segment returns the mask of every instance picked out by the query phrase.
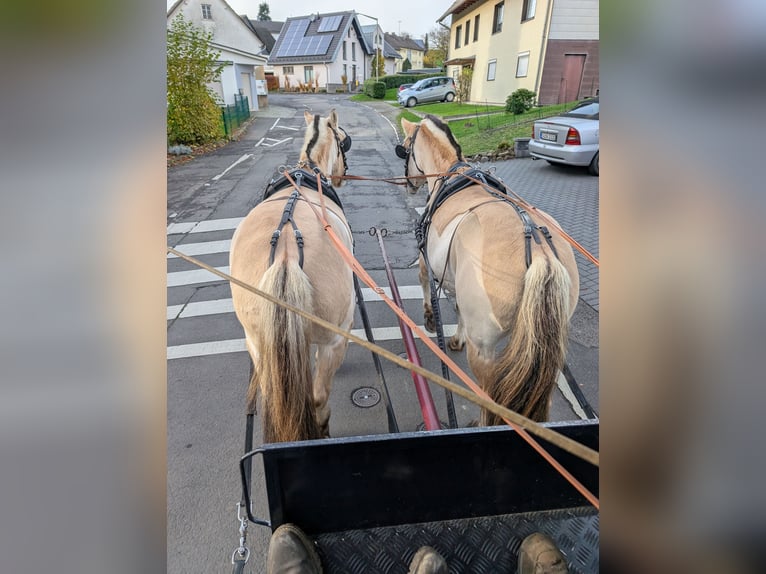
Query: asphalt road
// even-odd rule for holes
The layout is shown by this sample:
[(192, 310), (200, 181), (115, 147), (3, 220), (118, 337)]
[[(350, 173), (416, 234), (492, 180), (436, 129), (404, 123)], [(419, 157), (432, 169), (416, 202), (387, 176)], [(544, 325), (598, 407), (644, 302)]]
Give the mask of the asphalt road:
[[(168, 481), (167, 548), (169, 573), (225, 571), (238, 540), (236, 506), (240, 493), (237, 465), (244, 444), (244, 402), (249, 366), (241, 329), (231, 309), (229, 285), (177, 258), (168, 257), (168, 366), (167, 463)], [(168, 171), (168, 244), (215, 267), (228, 268), (228, 243), (238, 222), (259, 200), (266, 185), (280, 166), (295, 165), (304, 136), (303, 110), (324, 114), (335, 107), (343, 128), (354, 138), (348, 158), (350, 174), (372, 177), (402, 176), (403, 164), (392, 152), (398, 137), (392, 123), (398, 111), (385, 103), (363, 104), (352, 102), (344, 95), (270, 95), (269, 107), (261, 110), (241, 140)], [(339, 189), (355, 238), (355, 254), (380, 285), (387, 286), (378, 241), (367, 232), (372, 226), (387, 229), (385, 245), (409, 314), (422, 324), (422, 309), (416, 271), (411, 265), (417, 253), (413, 230), (426, 195), (410, 195), (401, 188), (384, 182), (350, 182)], [(598, 257), (598, 180), (581, 171), (523, 159), (493, 163), (499, 176), (526, 200), (551, 213), (585, 247)], [(334, 383), (330, 429), (333, 437), (387, 433), (386, 413), (382, 402), (368, 406), (376, 397), (364, 389), (377, 386), (370, 353), (352, 345)], [(581, 278), (581, 296), (572, 325), (568, 363), (588, 400), (598, 411), (598, 269), (578, 256)], [(393, 365), (383, 365), (401, 430), (416, 430), (422, 422), (409, 373)], [(393, 314), (366, 290), (367, 308), (379, 343), (398, 354), (404, 351)], [(269, 530), (251, 525), (248, 538), (253, 572), (263, 572)], [(561, 393), (555, 393), (551, 420), (573, 420), (579, 418)], [(478, 417), (476, 407), (456, 398), (458, 421), (462, 427)], [(265, 516), (264, 492), (256, 464), (254, 480), (256, 513)], [(456, 321), (448, 301), (442, 305), (446, 329)], [(443, 391), (434, 385), (433, 393), (439, 413), (445, 413)], [(439, 364), (420, 347), (425, 366), (438, 372)], [(454, 356), (462, 367), (468, 368), (462, 353)], [(359, 316), (354, 327), (361, 329)]]

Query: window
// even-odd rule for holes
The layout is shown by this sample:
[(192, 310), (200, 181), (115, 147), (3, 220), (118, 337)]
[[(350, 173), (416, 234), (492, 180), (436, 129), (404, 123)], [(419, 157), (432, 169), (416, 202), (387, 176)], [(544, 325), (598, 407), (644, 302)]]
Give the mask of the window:
[(521, 52), (518, 56), (517, 62), (516, 77), (526, 77), (528, 72), (529, 58), (529, 51), (522, 53)]
[(504, 3), (502, 2), (494, 6), (494, 13), (493, 22), (492, 33), (498, 33), (502, 31), (503, 18), (504, 10)]
[(465, 36), (464, 45), (468, 45), (470, 41), (470, 31), (471, 21), (467, 20), (465, 24)]
[(473, 41), (476, 42), (478, 41), (479, 26), (480, 16), (477, 14), (475, 17), (474, 24)]
[(344, 63), (343, 66), (343, 73), (342, 75), (347, 79), (348, 79), (347, 68), (347, 64)]
[(487, 81), (493, 81), (495, 80), (496, 72), (496, 60), (490, 60), (488, 63)]
[(351, 46), (352, 48), (352, 61), (356, 61), (356, 53), (355, 46), (356, 46), (355, 42), (352, 42)]
[(524, 0), (522, 10), (522, 22), (529, 20), (534, 18), (536, 9), (536, 0)]
[(283, 69), (283, 75), (292, 75), (294, 74), (294, 70), (293, 66), (284, 66)]
[(304, 75), (305, 83), (309, 84), (307, 83), (313, 82), (314, 76), (313, 66), (304, 66)]
[(462, 29), (462, 25), (458, 26), (457, 26), (456, 30), (455, 43), (455, 49), (456, 49), (460, 48), (461, 44)]
[(210, 20), (212, 20), (212, 16), (211, 5), (209, 4), (203, 4), (201, 5), (202, 9), (202, 15), (203, 19)]
[(347, 58), (347, 46), (346, 41), (343, 41), (342, 46), (342, 55), (344, 60), (348, 59)]

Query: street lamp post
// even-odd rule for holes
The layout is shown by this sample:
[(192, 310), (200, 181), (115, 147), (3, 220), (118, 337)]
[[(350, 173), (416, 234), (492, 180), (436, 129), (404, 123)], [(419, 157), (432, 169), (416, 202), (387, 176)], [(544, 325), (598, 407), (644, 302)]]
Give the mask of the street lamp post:
[(370, 16), (366, 14), (355, 12), (358, 15), (364, 16), (371, 19), (375, 21), (376, 26), (373, 41), (375, 53), (375, 66), (374, 64), (376, 82), (380, 81), (378, 72), (379, 66), (379, 62), (382, 50), (378, 46), (378, 33), (379, 29), (378, 18)]

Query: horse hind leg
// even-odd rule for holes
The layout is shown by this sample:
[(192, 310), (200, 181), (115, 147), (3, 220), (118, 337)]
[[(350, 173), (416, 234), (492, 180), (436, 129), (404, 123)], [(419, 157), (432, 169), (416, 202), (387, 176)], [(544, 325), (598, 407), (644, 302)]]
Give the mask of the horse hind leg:
[(419, 279), (423, 294), (424, 318), (424, 325), (427, 331), (434, 333), (436, 332), (436, 325), (433, 310), (431, 304), (431, 295), (430, 284), (428, 276), (428, 271), (422, 253), (419, 257)]
[(456, 311), (458, 322), (456, 332), (448, 341), (448, 346), (451, 351), (457, 352), (462, 351), (465, 346), (466, 340), (463, 322), (460, 312), (459, 306), (456, 306)]
[(338, 336), (328, 345), (318, 345), (316, 355), (314, 380), (313, 384), (314, 404), (317, 421), (323, 437), (329, 437), (329, 422), (331, 411), (329, 404), (329, 398), (332, 387), (333, 376), (341, 365), (345, 357), (348, 342), (345, 338)]

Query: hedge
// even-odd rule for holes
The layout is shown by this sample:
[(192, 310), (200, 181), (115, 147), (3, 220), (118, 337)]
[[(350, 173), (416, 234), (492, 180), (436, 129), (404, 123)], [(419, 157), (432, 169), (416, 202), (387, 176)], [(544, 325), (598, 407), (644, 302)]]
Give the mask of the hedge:
[(375, 81), (374, 79), (370, 79), (365, 81), (363, 87), (365, 95), (377, 99), (382, 99), (385, 97), (386, 87), (385, 83), (380, 81)]
[(380, 77), (379, 81), (385, 84), (386, 89), (397, 88), (403, 84), (414, 83), (425, 78), (443, 76), (443, 73), (437, 73), (433, 74), (397, 74)]

